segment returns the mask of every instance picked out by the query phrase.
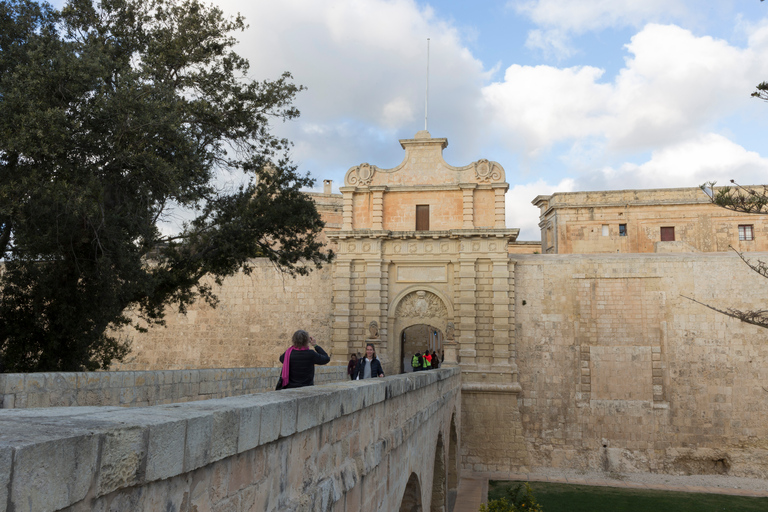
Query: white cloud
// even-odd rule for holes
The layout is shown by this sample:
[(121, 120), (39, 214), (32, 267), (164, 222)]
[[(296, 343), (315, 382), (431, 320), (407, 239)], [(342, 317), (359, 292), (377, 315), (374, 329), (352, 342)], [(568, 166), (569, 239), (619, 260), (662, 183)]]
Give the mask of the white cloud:
[(653, 152), (650, 160), (639, 165), (626, 163), (615, 169), (608, 167), (588, 179), (588, 183), (579, 182), (580, 187), (590, 188), (599, 182), (601, 189), (657, 188), (697, 186), (706, 182), (714, 180), (724, 185), (734, 178), (738, 183), (746, 185), (765, 183), (768, 176), (768, 160), (757, 153), (746, 149), (721, 135), (709, 133)]
[(738, 110), (753, 108), (748, 92), (768, 74), (768, 47), (739, 49), (712, 37), (698, 37), (678, 26), (648, 25), (633, 37), (626, 47), (631, 56), (616, 78), (611, 83), (602, 83), (603, 70), (588, 66), (564, 68), (549, 66), (509, 66), (502, 81), (490, 84), (483, 89), (483, 95), (492, 113), (494, 126), (513, 146), (521, 148), (529, 155), (535, 155), (559, 142), (571, 142), (597, 136), (609, 151), (641, 151), (675, 143), (690, 138), (728, 114)]
[[(251, 75), (260, 79), (276, 77), (285, 70), (292, 71), (296, 82), (309, 88), (298, 95), (296, 103), (302, 114), (299, 120), (275, 127), (280, 133), (297, 142), (294, 152), (295, 161), (335, 166), (340, 154), (350, 158), (338, 172), (366, 160), (384, 166), (399, 164), (397, 138), (410, 137), (423, 127), (424, 98), (426, 71), (426, 37), (431, 38), (430, 91), (430, 128), (435, 135), (462, 141), (462, 148), (469, 148), (478, 135), (480, 124), (480, 89), (486, 76), (482, 64), (465, 47), (458, 29), (437, 17), (431, 8), (423, 8), (412, 0), (294, 0), (242, 2), (223, 0), (219, 3), (228, 14), (239, 10), (245, 17), (250, 29), (238, 36), (242, 42), (237, 50), (251, 61)], [(390, 161), (375, 160), (390, 154)]]
[(572, 44), (571, 35), (611, 28), (638, 27), (650, 22), (670, 22), (691, 17), (692, 12), (687, 8), (685, 0), (580, 0), (576, 2), (564, 2), (560, 0), (520, 0), (507, 3), (517, 12), (527, 17), (540, 28), (529, 31), (526, 43), (527, 48), (541, 50), (544, 56), (558, 60), (570, 57), (577, 51)]
[(640, 26), (647, 22), (662, 19), (676, 19), (684, 16), (689, 12), (683, 0), (580, 0), (576, 2), (564, 2), (560, 0), (529, 0), (510, 3), (517, 12), (525, 15), (538, 25), (557, 28), (578, 33), (612, 27)]
[(505, 197), (506, 211), (506, 222), (507, 226), (520, 229), (518, 240), (525, 241), (540, 240), (540, 230), (538, 226), (539, 218), (539, 209), (531, 203), (536, 196), (550, 194), (556, 192), (569, 192), (574, 190), (575, 182), (570, 178), (561, 180), (558, 184), (552, 185), (541, 179), (534, 182), (516, 185), (510, 188)]

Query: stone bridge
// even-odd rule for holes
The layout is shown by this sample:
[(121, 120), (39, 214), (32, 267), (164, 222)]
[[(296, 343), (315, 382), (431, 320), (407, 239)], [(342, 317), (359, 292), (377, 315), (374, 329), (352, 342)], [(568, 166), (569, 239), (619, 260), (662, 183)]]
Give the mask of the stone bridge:
[(449, 511), (453, 509), (458, 484), (461, 393), (460, 369), (450, 368), (355, 382), (340, 382), (307, 388), (141, 407), (91, 406), (9, 409), (0, 413), (0, 512), (78, 510), (249, 511), (354, 510)]

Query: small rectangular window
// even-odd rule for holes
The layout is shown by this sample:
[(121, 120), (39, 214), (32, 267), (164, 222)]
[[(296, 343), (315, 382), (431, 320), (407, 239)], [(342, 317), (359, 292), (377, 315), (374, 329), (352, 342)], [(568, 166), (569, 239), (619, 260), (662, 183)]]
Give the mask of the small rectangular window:
[(738, 225), (739, 235), (739, 241), (750, 241), (754, 239), (753, 230), (753, 225)]
[(660, 233), (661, 241), (675, 241), (675, 236), (674, 227), (661, 227), (660, 229)]
[(626, 224), (619, 224), (619, 236), (627, 236)]
[(609, 236), (609, 225), (602, 225), (602, 236)]
[(429, 231), (429, 205), (416, 205), (416, 231)]

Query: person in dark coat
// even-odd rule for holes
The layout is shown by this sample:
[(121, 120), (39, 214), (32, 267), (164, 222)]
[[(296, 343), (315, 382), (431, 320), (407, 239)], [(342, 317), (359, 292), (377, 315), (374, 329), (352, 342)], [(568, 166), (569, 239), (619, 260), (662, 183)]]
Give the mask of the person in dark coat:
[(348, 364), (347, 373), (350, 379), (353, 380), (355, 375), (356, 366), (357, 366), (358, 359), (356, 354), (352, 354), (350, 360)]
[(355, 373), (355, 379), (360, 379), (376, 377), (384, 377), (384, 373), (380, 362), (376, 356), (374, 345), (372, 343), (368, 343), (366, 347), (366, 357), (360, 358)]
[(431, 361), (432, 369), (436, 369), (439, 367), (440, 361), (436, 352), (437, 351), (433, 351), (432, 354), (432, 359)]
[(313, 337), (303, 330), (298, 330), (293, 334), (292, 341), (293, 346), (279, 357), (280, 362), (283, 363), (282, 377), (283, 389), (310, 386), (314, 386), (314, 365), (327, 365), (330, 361), (330, 356), (318, 345)]

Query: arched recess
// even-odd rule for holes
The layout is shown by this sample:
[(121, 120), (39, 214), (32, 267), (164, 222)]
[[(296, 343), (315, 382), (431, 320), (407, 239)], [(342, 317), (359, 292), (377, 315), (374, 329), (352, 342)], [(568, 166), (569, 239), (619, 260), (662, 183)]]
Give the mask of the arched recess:
[(440, 432), (438, 436), (433, 469), (433, 480), (431, 501), (430, 512), (446, 512), (446, 472), (444, 447), (442, 433)]
[(457, 494), (459, 481), (458, 462), (457, 454), (458, 448), (458, 439), (455, 421), (456, 415), (454, 411), (451, 420), (449, 438), (447, 477), (447, 493), (446, 500), (448, 512), (452, 512), (455, 505)]
[(400, 371), (406, 373), (413, 372), (412, 363), (413, 357), (416, 352), (421, 356), (426, 349), (432, 352), (442, 353), (442, 343), (444, 335), (439, 329), (434, 326), (427, 324), (417, 324), (403, 329), (400, 334), (401, 341), (400, 342), (402, 356)]
[(403, 496), (399, 510), (401, 512), (422, 512), (421, 488), (416, 473), (412, 473), (407, 483)]
[(423, 285), (414, 285), (404, 290), (395, 297), (389, 306), (388, 315), (388, 345), (391, 349), (393, 362), (400, 366), (397, 362), (402, 361), (403, 357), (400, 337), (403, 330), (414, 325), (423, 324), (432, 326), (444, 333), (448, 332), (448, 323), (453, 321), (453, 310), (450, 300), (440, 291), (431, 286)]

